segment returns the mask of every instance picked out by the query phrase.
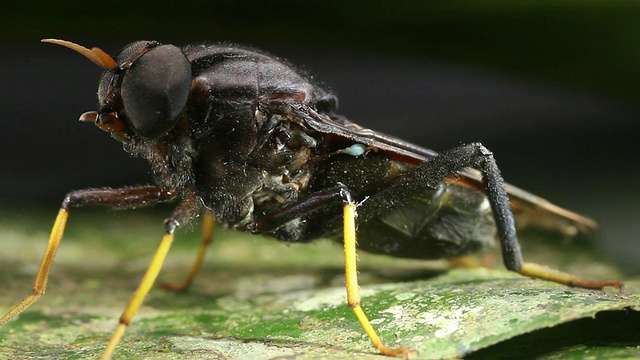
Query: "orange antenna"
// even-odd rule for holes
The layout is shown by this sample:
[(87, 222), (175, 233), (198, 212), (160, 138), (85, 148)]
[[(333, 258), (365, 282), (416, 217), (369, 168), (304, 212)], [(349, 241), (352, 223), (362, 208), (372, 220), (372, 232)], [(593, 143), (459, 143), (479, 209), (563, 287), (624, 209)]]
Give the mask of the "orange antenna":
[(103, 68), (108, 70), (112, 70), (116, 68), (116, 63), (114, 59), (100, 48), (94, 47), (90, 49), (72, 42), (63, 40), (55, 39), (42, 39), (41, 42), (50, 43), (60, 45), (66, 47), (79, 53), (83, 55), (94, 63)]

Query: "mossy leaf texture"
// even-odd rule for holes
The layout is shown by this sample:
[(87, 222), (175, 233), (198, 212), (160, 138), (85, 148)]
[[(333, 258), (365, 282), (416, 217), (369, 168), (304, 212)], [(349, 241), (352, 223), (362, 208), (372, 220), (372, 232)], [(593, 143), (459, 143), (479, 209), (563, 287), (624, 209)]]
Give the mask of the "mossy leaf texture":
[[(368, 359), (385, 358), (377, 354), (346, 302), (341, 247), (328, 241), (302, 245), (286, 245), (260, 237), (220, 230), (217, 234), (202, 270), (189, 292), (176, 293), (153, 288), (115, 353), (115, 359), (171, 359), (186, 358), (217, 359)], [(576, 358), (593, 357), (638, 358), (640, 354), (640, 281), (626, 278), (624, 291), (593, 291), (569, 288), (544, 281), (530, 279), (502, 270), (499, 264), (491, 268), (449, 268), (441, 262), (426, 262), (360, 254), (360, 275), (363, 306), (383, 340), (390, 346), (405, 346), (416, 350), (416, 358), (432, 359), (466, 357), (473, 358)], [(99, 357), (162, 235), (162, 217), (154, 213), (80, 211), (73, 215), (52, 271), (48, 291), (37, 303), (0, 330), (0, 359), (50, 358), (81, 359)], [(49, 221), (39, 212), (19, 218), (12, 211), (0, 224), (0, 310), (4, 313), (31, 291), (34, 276), (46, 243)], [(524, 257), (590, 277), (619, 277), (615, 268), (600, 260), (600, 256), (580, 243), (574, 244), (542, 240), (533, 237)], [(159, 281), (180, 280), (187, 273), (199, 243), (197, 232), (179, 232)]]

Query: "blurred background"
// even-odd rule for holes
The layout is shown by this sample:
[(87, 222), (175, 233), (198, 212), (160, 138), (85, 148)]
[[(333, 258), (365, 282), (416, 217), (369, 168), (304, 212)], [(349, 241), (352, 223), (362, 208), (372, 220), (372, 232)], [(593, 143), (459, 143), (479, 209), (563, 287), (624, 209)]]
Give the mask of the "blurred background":
[(444, 150), (466, 142), (480, 141), (493, 151), (507, 181), (599, 221), (598, 245), (630, 273), (640, 273), (640, 198), (639, 177), (640, 51), (640, 3), (633, 1), (502, 1), (475, 2), (385, 1), (368, 2), (226, 1), (157, 2), (105, 2), (69, 1), (57, 6), (41, 1), (7, 4), (0, 15), (0, 124), (0, 208), (48, 207), (54, 210), (69, 190), (91, 187), (143, 184), (150, 181), (146, 162), (128, 157), (119, 143), (90, 124), (76, 122), (82, 112), (96, 109), (96, 90), (101, 69), (75, 53), (57, 46), (38, 43), (41, 38), (62, 38), (90, 47), (98, 46), (114, 56), (129, 42), (145, 39), (177, 44), (223, 41), (251, 45), (291, 60), (340, 97), (340, 113), (361, 124), (436, 150)]

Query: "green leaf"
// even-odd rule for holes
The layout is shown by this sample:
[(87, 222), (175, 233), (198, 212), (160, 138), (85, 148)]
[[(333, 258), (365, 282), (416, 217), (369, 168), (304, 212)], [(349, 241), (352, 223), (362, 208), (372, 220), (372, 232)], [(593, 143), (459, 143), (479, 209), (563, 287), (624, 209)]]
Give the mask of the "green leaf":
[[(229, 231), (219, 231), (203, 269), (188, 293), (176, 293), (153, 289), (128, 330), (115, 354), (116, 359), (170, 359), (186, 357), (232, 359), (255, 358), (335, 359), (380, 358), (346, 303), (341, 247), (329, 242), (287, 246), (267, 239)], [(456, 357), (497, 358), (523, 354), (523, 358), (577, 358), (613, 353), (618, 358), (638, 358), (640, 341), (640, 281), (628, 280), (624, 292), (579, 290), (527, 278), (499, 269), (444, 269), (443, 264), (359, 254), (363, 306), (383, 340), (390, 346), (407, 346), (419, 351), (419, 358), (447, 358)], [(47, 295), (0, 331), (0, 358), (25, 359), (34, 357), (83, 359), (99, 357), (144, 270), (162, 234), (162, 217), (149, 213), (118, 213), (116, 218), (103, 212), (74, 212), (51, 274)], [(15, 219), (8, 213), (0, 225), (0, 308), (4, 313), (30, 292), (39, 259), (45, 247), (49, 220), (37, 214)], [(555, 241), (532, 237), (525, 247), (525, 257), (597, 278), (616, 276), (616, 269), (595, 259), (599, 256), (580, 243), (562, 247)], [(179, 280), (186, 274), (199, 243), (197, 234), (179, 233), (160, 280)]]

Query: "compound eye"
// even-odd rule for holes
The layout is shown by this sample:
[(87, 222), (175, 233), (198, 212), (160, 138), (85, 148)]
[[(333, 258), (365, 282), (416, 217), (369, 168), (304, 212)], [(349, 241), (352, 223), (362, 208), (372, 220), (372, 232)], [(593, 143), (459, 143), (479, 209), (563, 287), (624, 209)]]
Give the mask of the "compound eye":
[(125, 113), (135, 132), (144, 138), (153, 139), (165, 134), (175, 125), (185, 106), (189, 95), (191, 80), (191, 67), (189, 61), (178, 47), (171, 45), (163, 45), (152, 49), (145, 53), (133, 62), (125, 74), (122, 83), (121, 91)]

